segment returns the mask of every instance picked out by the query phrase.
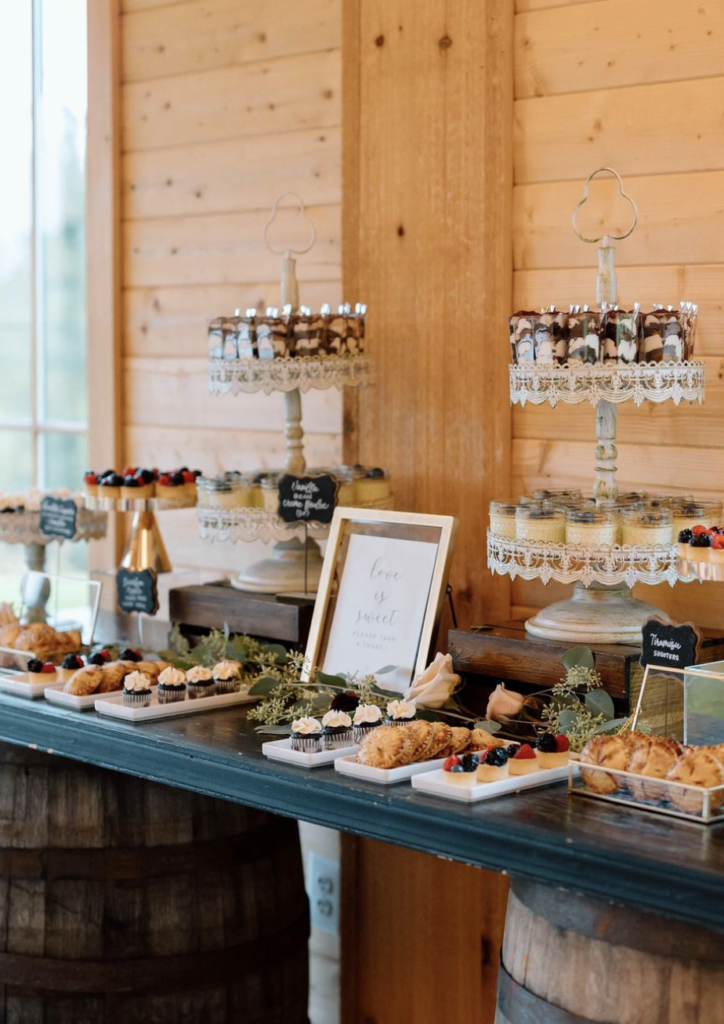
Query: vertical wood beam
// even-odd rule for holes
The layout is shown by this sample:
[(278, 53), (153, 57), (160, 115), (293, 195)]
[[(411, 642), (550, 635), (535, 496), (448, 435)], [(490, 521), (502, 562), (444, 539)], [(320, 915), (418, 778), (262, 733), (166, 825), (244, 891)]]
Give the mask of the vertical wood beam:
[(346, 297), (368, 302), (368, 337), (377, 368), (377, 385), (345, 400), (346, 460), (389, 466), (399, 509), (457, 515), (461, 522), (452, 576), (458, 615), (463, 625), (506, 619), (509, 608), (509, 586), (487, 573), (485, 532), (489, 499), (509, 496), (511, 419), (508, 392), (507, 318), (512, 300), (512, 202), (513, 4), (502, 0), (345, 0), (343, 26), (344, 99), (343, 104), (343, 264)]
[[(120, 0), (87, 0), (88, 51), (88, 116), (86, 182), (86, 220), (89, 458), (90, 465), (95, 468), (119, 467), (122, 459), (121, 442), (121, 356), (122, 334), (121, 319), (120, 74)], [(115, 567), (119, 557), (116, 517), (110, 514), (108, 535), (104, 541), (95, 541), (89, 547), (92, 568)]]

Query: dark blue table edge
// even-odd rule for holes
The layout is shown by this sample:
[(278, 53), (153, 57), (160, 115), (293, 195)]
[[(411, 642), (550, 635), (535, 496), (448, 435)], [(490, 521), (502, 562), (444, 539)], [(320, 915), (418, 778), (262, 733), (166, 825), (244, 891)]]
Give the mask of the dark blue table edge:
[[(615, 842), (601, 849), (579, 829), (574, 837), (524, 823), (517, 812), (534, 791), (494, 801), (511, 809), (510, 817), (474, 817), (470, 807), (422, 794), (405, 785), (386, 789), (340, 776), (331, 767), (308, 771), (263, 758), (258, 738), (240, 733), (238, 757), (232, 760), (226, 751), (149, 734), (147, 729), (101, 718), (93, 712), (75, 713), (0, 693), (0, 740), (290, 817), (521, 878), (719, 930), (724, 932), (724, 873), (716, 869), (682, 866), (675, 857), (665, 860), (616, 849)], [(563, 783), (544, 791), (565, 817), (567, 796)], [(660, 818), (676, 828), (696, 829), (704, 846), (710, 841), (703, 826), (683, 824)], [(723, 837), (721, 825), (708, 830)]]

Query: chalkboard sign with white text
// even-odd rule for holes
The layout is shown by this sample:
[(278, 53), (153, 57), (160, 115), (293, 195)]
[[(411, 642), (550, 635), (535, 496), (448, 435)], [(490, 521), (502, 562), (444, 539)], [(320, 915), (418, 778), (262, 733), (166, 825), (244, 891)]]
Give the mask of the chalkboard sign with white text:
[(692, 623), (678, 624), (654, 617), (646, 621), (642, 628), (642, 652), (640, 660), (642, 667), (647, 665), (679, 669), (685, 669), (697, 663), (700, 643), (703, 636)]
[(74, 499), (63, 499), (47, 496), (42, 499), (40, 506), (40, 531), (44, 536), (71, 540), (75, 537), (77, 530), (77, 506)]
[(315, 521), (321, 523), (330, 523), (333, 517), (338, 489), (338, 484), (334, 477), (324, 474), (302, 477), (286, 474), (279, 480), (279, 517), (287, 523), (294, 523)]
[(153, 569), (133, 570), (122, 568), (117, 571), (117, 596), (118, 604), (121, 610), (128, 613), (134, 612), (155, 615), (159, 608), (157, 586), (157, 575)]

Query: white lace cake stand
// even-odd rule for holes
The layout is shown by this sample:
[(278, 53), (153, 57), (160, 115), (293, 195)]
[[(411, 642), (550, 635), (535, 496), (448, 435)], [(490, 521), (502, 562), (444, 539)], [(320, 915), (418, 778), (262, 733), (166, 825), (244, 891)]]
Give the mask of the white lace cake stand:
[(335, 387), (367, 385), (372, 382), (372, 365), (370, 360), (363, 356), (306, 356), (302, 357), (264, 360), (249, 358), (230, 360), (215, 358), (210, 359), (210, 392), (220, 394), (235, 394), (262, 391), (268, 395), (275, 391), (288, 392), (298, 391), (305, 393), (313, 389), (324, 389)]
[(616, 405), (632, 400), (637, 407), (646, 401), (661, 403), (671, 400), (677, 406), (682, 401), (704, 403), (704, 363), (692, 362), (657, 362), (626, 365), (609, 364), (595, 365), (567, 364), (563, 366), (513, 364), (509, 366), (511, 403), (520, 405), (549, 403), (554, 409), (558, 403), (569, 404), (589, 403), (595, 406), (602, 402)]

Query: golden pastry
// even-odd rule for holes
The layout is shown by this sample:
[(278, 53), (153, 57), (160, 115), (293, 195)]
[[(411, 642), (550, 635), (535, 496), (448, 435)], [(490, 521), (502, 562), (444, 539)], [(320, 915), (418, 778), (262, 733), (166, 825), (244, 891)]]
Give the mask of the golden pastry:
[(397, 766), (401, 755), (403, 756), (409, 742), (406, 738), (407, 729), (391, 726), (381, 726), (375, 729), (362, 740), (357, 756), (358, 762), (373, 767), (388, 769)]
[[(675, 763), (667, 774), (667, 779), (672, 782), (677, 782), (704, 789), (724, 785), (724, 769), (718, 759), (705, 751), (695, 749), (682, 755)], [(670, 785), (667, 794), (670, 801), (681, 810), (691, 814), (702, 814), (704, 804), (703, 793)], [(710, 794), (709, 806), (712, 811), (721, 806), (724, 801), (724, 790)]]
[(430, 747), (426, 754), (426, 759), (433, 759), (441, 756), (441, 752), (447, 748), (451, 742), (453, 733), (451, 727), (445, 723), (437, 721), (433, 723), (433, 735)]
[(481, 750), (508, 746), (509, 741), (504, 740), (485, 730), (481, 729), (473, 729), (471, 733), (470, 742), (468, 749), (472, 752)]
[[(581, 753), (581, 764), (602, 765), (617, 770), (626, 770), (634, 745), (630, 734), (626, 736), (596, 736), (589, 740)], [(616, 792), (622, 780), (605, 772), (580, 768), (581, 779), (587, 787), (600, 794), (610, 794)]]
[[(650, 779), (664, 779), (680, 755), (681, 749), (678, 743), (653, 736), (651, 743), (637, 745), (630, 756), (626, 770)], [(635, 798), (655, 802), (662, 800), (666, 795), (666, 786), (660, 783), (649, 781), (642, 781), (631, 779), (628, 787)]]
[(126, 676), (137, 669), (136, 664), (129, 662), (125, 663), (121, 662), (111, 662), (101, 666), (102, 677), (96, 693), (103, 693), (113, 692), (121, 689)]
[(448, 755), (449, 756), (463, 752), (468, 748), (471, 737), (471, 732), (468, 728), (462, 727), (452, 727), (452, 737), (449, 745), (450, 749)]
[(99, 666), (92, 665), (79, 670), (70, 678), (63, 688), (64, 692), (80, 696), (86, 696), (95, 693), (100, 685), (103, 677), (102, 668)]
[(421, 719), (414, 722), (408, 727), (408, 731), (412, 734), (416, 741), (411, 758), (412, 762), (422, 761), (426, 759), (427, 751), (430, 746), (434, 731), (432, 722)]

